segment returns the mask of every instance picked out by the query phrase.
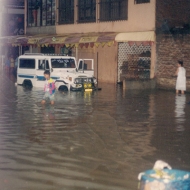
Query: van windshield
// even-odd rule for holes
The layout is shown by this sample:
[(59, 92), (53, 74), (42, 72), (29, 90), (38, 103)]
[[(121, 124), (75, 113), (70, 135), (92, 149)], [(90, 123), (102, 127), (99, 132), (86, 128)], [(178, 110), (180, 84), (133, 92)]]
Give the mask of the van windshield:
[(67, 59), (63, 58), (65, 59), (59, 58), (53, 58), (55, 59), (51, 59), (51, 62), (52, 68), (75, 68), (75, 60), (73, 59)]

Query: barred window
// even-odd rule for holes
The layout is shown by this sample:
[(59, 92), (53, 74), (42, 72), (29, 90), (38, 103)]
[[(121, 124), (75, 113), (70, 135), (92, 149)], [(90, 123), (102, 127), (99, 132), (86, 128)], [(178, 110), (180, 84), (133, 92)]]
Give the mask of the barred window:
[(78, 3), (78, 21), (79, 23), (94, 22), (96, 21), (96, 0), (80, 0)]
[(59, 0), (59, 24), (73, 24), (74, 22), (74, 0)]
[(128, 0), (101, 0), (100, 3), (100, 21), (110, 21), (123, 20), (127, 20), (128, 8)]
[(40, 26), (55, 25), (55, 0), (27, 0), (27, 6), (28, 4), (27, 10), (28, 14), (28, 18), (27, 23), (28, 21), (28, 26)]
[(150, 3), (150, 0), (135, 0), (135, 4)]
[(50, 0), (42, 0), (42, 26), (53, 25), (55, 25), (55, 0), (54, 1)]

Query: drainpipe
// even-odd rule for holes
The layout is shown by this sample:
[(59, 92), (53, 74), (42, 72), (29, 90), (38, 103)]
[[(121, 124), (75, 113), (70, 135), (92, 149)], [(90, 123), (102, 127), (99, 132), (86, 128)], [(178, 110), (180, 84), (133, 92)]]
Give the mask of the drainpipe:
[[(3, 70), (3, 61), (2, 54), (1, 49), (2, 51), (1, 43), (0, 41), (0, 60), (1, 58), (0, 62), (2, 70)], [(0, 5), (0, 36), (1, 38), (1, 34), (2, 26), (1, 28), (2, 24), (1, 21), (2, 23), (2, 8)]]

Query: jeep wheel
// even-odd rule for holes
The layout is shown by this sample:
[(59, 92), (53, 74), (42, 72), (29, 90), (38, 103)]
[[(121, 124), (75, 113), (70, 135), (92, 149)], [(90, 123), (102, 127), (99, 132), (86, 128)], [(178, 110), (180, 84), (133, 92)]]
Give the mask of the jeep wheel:
[(31, 80), (24, 80), (23, 85), (25, 87), (27, 87), (32, 88), (33, 86)]

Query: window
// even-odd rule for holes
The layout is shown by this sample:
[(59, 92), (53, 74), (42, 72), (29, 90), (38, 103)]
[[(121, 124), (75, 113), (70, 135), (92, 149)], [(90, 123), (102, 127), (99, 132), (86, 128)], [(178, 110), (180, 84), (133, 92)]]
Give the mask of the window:
[(59, 0), (59, 24), (70, 24), (74, 23), (74, 0)]
[(96, 21), (96, 0), (81, 0), (77, 3), (79, 3), (78, 6), (78, 21), (79, 23), (94, 22)]
[(49, 70), (49, 64), (48, 60), (38, 60), (38, 69), (41, 70)]
[(55, 0), (42, 0), (42, 26), (53, 25), (55, 25)]
[(135, 4), (150, 3), (150, 0), (135, 0)]
[(81, 60), (79, 63), (79, 68), (78, 66), (79, 70), (83, 70), (83, 69), (87, 71), (88, 70), (93, 70), (93, 66), (91, 60), (85, 60), (85, 62)]
[(42, 26), (55, 25), (55, 0), (27, 0), (28, 8), (27, 6), (28, 12), (28, 26), (32, 27), (33, 26)]
[(52, 68), (75, 68), (75, 60), (73, 59), (51, 59)]
[(35, 59), (20, 59), (19, 66), (19, 68), (28, 69), (35, 69)]
[(108, 21), (123, 20), (127, 20), (128, 4), (128, 0), (100, 0), (100, 21)]

